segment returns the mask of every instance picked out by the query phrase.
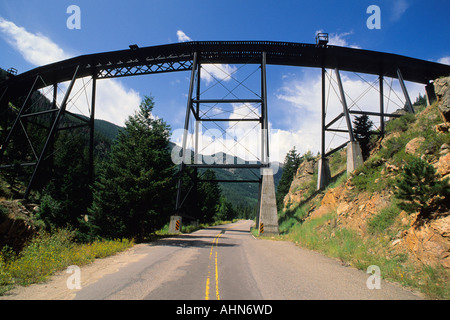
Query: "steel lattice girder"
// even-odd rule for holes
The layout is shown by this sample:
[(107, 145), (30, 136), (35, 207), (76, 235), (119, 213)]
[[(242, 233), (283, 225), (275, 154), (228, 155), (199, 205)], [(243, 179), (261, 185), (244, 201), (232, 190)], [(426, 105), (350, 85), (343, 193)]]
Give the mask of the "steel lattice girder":
[(108, 78), (112, 78), (129, 76), (149, 74), (160, 73), (172, 72), (177, 71), (187, 71), (192, 69), (192, 60), (187, 60), (185, 61), (172, 61), (153, 64), (149, 64), (141, 65), (117, 67), (109, 69), (103, 69), (97, 72), (97, 79)]
[(133, 75), (188, 70), (192, 65), (194, 52), (198, 53), (199, 63), (222, 63), (233, 64), (248, 63), (253, 60), (257, 65), (262, 52), (266, 52), (268, 65), (286, 65), (304, 67), (324, 68), (378, 75), (382, 74), (387, 77), (398, 78), (397, 69), (401, 70), (404, 80), (414, 82), (426, 84), (431, 80), (450, 74), (450, 66), (423, 60), (387, 53), (335, 46), (285, 42), (259, 41), (209, 41), (205, 42), (190, 42), (140, 48), (133, 50), (124, 50), (80, 56), (40, 67), (12, 77), (8, 80), (0, 84), (0, 92), (8, 86), (7, 96), (16, 97), (25, 94), (38, 74), (47, 85), (71, 80), (72, 70), (79, 65), (78, 78), (89, 76), (120, 77)]

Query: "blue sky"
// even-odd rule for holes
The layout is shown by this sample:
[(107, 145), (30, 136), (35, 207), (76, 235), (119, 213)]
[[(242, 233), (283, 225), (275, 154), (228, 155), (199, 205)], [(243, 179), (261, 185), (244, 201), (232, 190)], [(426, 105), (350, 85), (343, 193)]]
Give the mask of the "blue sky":
[[(0, 0), (0, 67), (7, 69), (14, 66), (21, 73), (41, 65), (78, 55), (124, 49), (135, 43), (142, 47), (191, 40), (265, 40), (313, 43), (317, 31), (329, 32), (331, 44), (400, 54), (422, 59), (450, 64), (449, 23), (450, 2), (446, 0), (359, 0), (345, 1), (243, 0), (237, 1), (199, 0), (181, 1), (177, 0), (123, 1)], [(302, 152), (309, 150), (316, 152), (320, 149), (320, 74), (314, 69), (269, 66), (268, 71), (269, 120), (273, 131), (271, 141), (278, 146), (276, 158), (282, 161), (286, 152), (294, 145)], [(99, 99), (97, 116), (123, 125), (124, 119), (134, 111), (144, 95), (154, 95), (156, 103), (154, 114), (161, 117), (175, 129), (183, 127), (189, 79), (189, 72), (126, 78), (99, 84)], [(354, 74), (343, 74), (344, 86), (347, 92), (356, 99), (364, 88), (365, 82)], [(366, 22), (370, 15), (365, 12), (370, 5), (379, 5), (381, 12), (381, 29), (367, 29)], [(81, 29), (67, 29), (66, 22), (70, 15), (66, 11), (69, 5), (77, 5), (81, 10)], [(424, 91), (422, 85), (408, 84), (412, 99)], [(346, 137), (327, 136), (327, 146), (339, 145)], [(341, 108), (338, 102), (330, 98), (330, 117)], [(369, 108), (378, 93), (368, 93), (366, 106)], [(221, 66), (231, 71), (237, 66)], [(401, 97), (398, 87), (393, 85), (397, 95)], [(373, 82), (373, 78), (368, 77), (366, 81)]]

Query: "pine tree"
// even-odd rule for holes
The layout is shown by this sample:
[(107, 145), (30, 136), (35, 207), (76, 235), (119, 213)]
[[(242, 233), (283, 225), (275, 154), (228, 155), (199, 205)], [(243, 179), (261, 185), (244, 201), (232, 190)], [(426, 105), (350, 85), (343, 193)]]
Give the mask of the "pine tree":
[(54, 228), (68, 227), (79, 228), (79, 218), (85, 214), (91, 202), (90, 183), (87, 170), (88, 164), (88, 160), (87, 149), (84, 137), (80, 134), (73, 134), (61, 133), (55, 144), (55, 149), (59, 151), (55, 155), (53, 168), (50, 181), (43, 190), (40, 209), (36, 218), (43, 220), (49, 229)]
[(405, 200), (399, 204), (400, 208), (409, 212), (414, 212), (418, 210), (422, 215), (426, 216), (434, 212), (438, 211), (440, 206), (445, 204), (448, 209), (450, 194), (449, 178), (440, 181), (436, 174), (436, 170), (432, 165), (417, 157), (413, 157), (404, 167), (397, 182), (398, 189), (395, 194), (398, 199)]
[(354, 126), (353, 131), (356, 138), (360, 145), (363, 158), (365, 161), (370, 155), (370, 138), (372, 134), (373, 123), (366, 114), (354, 118), (356, 119), (353, 122)]
[(233, 206), (225, 197), (221, 196), (219, 200), (219, 205), (218, 203), (216, 214), (215, 212), (214, 220), (217, 221), (229, 221), (235, 218), (237, 214), (233, 207)]
[(283, 167), (283, 172), (277, 188), (276, 196), (277, 206), (278, 210), (280, 210), (283, 204), (283, 200), (286, 195), (289, 191), (290, 187), (298, 167), (302, 163), (302, 158), (296, 150), (294, 146), (286, 155)]
[(125, 124), (125, 129), (119, 133), (116, 143), (112, 148), (109, 160), (105, 162), (99, 180), (95, 183), (93, 195), (93, 203), (89, 211), (93, 215), (94, 224), (100, 231), (101, 235), (107, 237), (136, 237), (140, 240), (150, 233), (160, 228), (169, 220), (169, 216), (174, 207), (174, 192), (175, 188), (174, 173), (175, 167), (171, 160), (169, 145), (170, 128), (162, 119), (153, 119), (152, 114), (154, 102), (152, 97), (145, 97), (141, 103), (135, 115), (129, 117)]
[[(213, 222), (215, 217), (216, 213), (219, 209), (221, 194), (221, 190), (219, 184), (216, 182), (201, 182), (198, 186), (198, 202), (200, 214), (201, 215), (200, 220), (205, 223)], [(202, 179), (207, 180), (215, 180), (216, 178), (215, 172), (209, 169), (202, 175)]]

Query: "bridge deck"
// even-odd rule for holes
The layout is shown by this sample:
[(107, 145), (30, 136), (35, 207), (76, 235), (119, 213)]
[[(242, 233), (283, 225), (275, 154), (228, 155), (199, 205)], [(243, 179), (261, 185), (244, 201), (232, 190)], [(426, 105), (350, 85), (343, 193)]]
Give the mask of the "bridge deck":
[(258, 41), (208, 41), (204, 42), (188, 42), (85, 55), (39, 67), (13, 77), (9, 80), (0, 84), (0, 92), (8, 85), (8, 95), (16, 96), (27, 92), (39, 74), (42, 79), (36, 88), (70, 80), (73, 76), (76, 65), (80, 67), (76, 78), (95, 75), (99, 78), (110, 78), (145, 74), (191, 70), (194, 52), (198, 52), (201, 63), (220, 63), (235, 64), (260, 63), (261, 52), (266, 52), (267, 64), (305, 67), (328, 68), (338, 68), (339, 70), (371, 74), (397, 78), (397, 67), (401, 70), (404, 80), (424, 84), (441, 76), (450, 75), (450, 66), (394, 54), (335, 46), (284, 42)]

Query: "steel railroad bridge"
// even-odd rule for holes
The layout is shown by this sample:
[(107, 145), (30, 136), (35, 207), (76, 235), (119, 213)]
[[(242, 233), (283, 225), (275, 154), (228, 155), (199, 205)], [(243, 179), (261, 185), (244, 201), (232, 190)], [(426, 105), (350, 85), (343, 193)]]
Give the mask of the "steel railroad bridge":
[[(137, 45), (131, 45), (129, 49), (95, 54), (84, 55), (47, 65), (16, 75), (10, 73), (7, 80), (0, 84), (0, 113), (8, 108), (8, 102), (18, 97), (24, 97), (23, 103), (19, 108), (17, 116), (0, 148), (0, 169), (8, 169), (18, 164), (4, 164), (2, 160), (5, 151), (18, 130), (22, 130), (26, 133), (25, 121), (39, 115), (53, 113), (46, 141), (41, 150), (33, 150), (33, 156), (27, 161), (18, 165), (34, 167), (24, 198), (29, 197), (36, 175), (47, 156), (53, 138), (59, 129), (61, 117), (67, 113), (77, 117), (66, 109), (75, 82), (81, 78), (88, 77), (92, 78), (92, 88), (89, 119), (79, 117), (90, 130), (90, 171), (92, 175), (93, 159), (93, 140), (95, 109), (96, 103), (96, 81), (103, 79), (181, 71), (190, 71), (190, 82), (184, 130), (188, 131), (191, 114), (197, 126), (200, 121), (254, 121), (260, 125), (261, 132), (260, 149), (261, 154), (256, 164), (237, 164), (233, 163), (207, 164), (200, 162), (191, 163), (182, 160), (180, 164), (181, 173), (186, 167), (203, 168), (261, 168), (261, 178), (250, 182), (258, 182), (260, 186), (260, 223), (264, 222), (263, 229), (267, 232), (277, 232), (276, 210), (273, 214), (273, 204), (263, 203), (265, 198), (269, 198), (267, 188), (273, 189), (273, 181), (265, 182), (264, 170), (270, 169), (268, 131), (266, 65), (278, 65), (317, 68), (322, 69), (322, 104), (316, 107), (322, 109), (321, 133), (321, 159), (319, 167), (319, 175), (318, 188), (323, 188), (329, 180), (327, 157), (336, 151), (346, 146), (353, 164), (347, 169), (351, 171), (362, 162), (356, 139), (353, 134), (350, 113), (366, 114), (380, 118), (380, 134), (384, 133), (384, 119), (397, 115), (385, 113), (383, 83), (385, 77), (398, 79), (404, 95), (405, 103), (409, 112), (414, 112), (404, 81), (425, 84), (429, 101), (435, 99), (432, 81), (442, 76), (450, 75), (450, 66), (394, 54), (328, 45), (326, 39), (321, 38), (314, 44), (266, 41), (213, 41), (189, 42), (139, 48)], [(256, 98), (248, 99), (221, 98), (213, 99), (202, 99), (200, 89), (202, 64), (251, 64), (260, 65), (261, 90)], [(374, 75), (379, 78), (380, 107), (379, 112), (353, 111), (348, 107), (339, 71), (346, 71)], [(202, 104), (249, 103), (258, 105), (259, 116), (252, 119), (215, 119), (203, 117), (200, 111)], [(325, 76), (327, 68), (334, 71), (339, 89), (342, 113), (328, 122), (326, 118)], [(53, 86), (53, 110), (47, 110), (28, 112), (31, 94), (36, 90)], [(349, 141), (330, 151), (325, 151), (325, 135), (327, 131), (344, 132), (348, 133)], [(61, 103), (57, 103), (57, 85), (64, 82), (70, 82)], [(180, 179), (176, 209), (178, 213), (187, 195), (183, 198)], [(346, 130), (332, 128), (333, 124), (343, 118), (347, 126)], [(183, 150), (186, 150), (187, 136), (183, 137)], [(275, 190), (269, 190), (271, 196)], [(268, 209), (271, 213), (262, 213)]]

